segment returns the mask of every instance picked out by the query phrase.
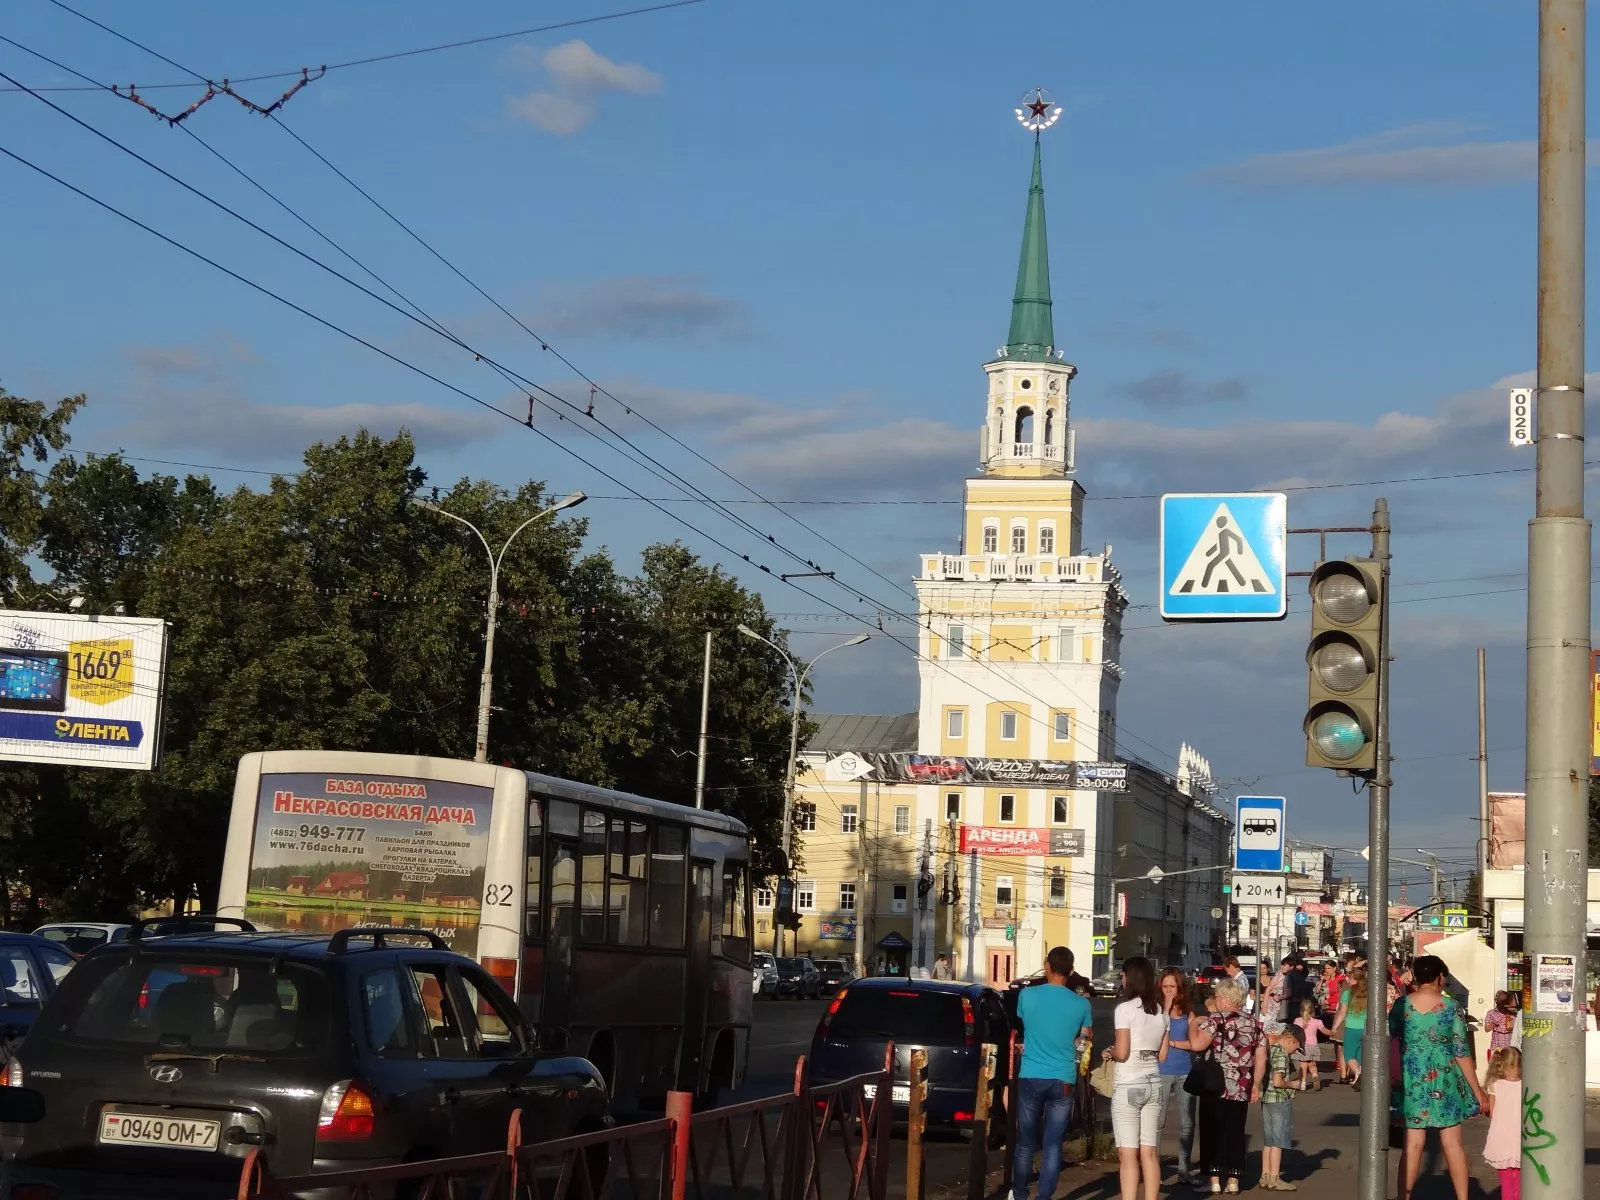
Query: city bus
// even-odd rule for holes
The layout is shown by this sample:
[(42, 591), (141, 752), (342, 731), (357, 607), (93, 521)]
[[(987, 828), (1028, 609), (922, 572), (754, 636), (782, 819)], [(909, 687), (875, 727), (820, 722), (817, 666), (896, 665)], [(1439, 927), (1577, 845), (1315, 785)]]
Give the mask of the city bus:
[(244, 756), (237, 773), (217, 911), (264, 928), (326, 932), (362, 924), (418, 927), (439, 935), (456, 951), (476, 960), (511, 993), (542, 1036), (588, 1058), (605, 1076), (619, 1111), (658, 1107), (669, 1090), (690, 1091), (702, 1106), (743, 1081), (748, 1059), (752, 998), (752, 905), (749, 831), (729, 816), (501, 766), (436, 758), (340, 751), (272, 751)]

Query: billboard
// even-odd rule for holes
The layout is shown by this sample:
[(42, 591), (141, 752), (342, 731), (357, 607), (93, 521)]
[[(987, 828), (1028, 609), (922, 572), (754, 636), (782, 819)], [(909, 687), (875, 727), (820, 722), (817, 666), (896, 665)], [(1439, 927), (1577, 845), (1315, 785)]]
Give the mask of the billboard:
[(1600, 651), (1593, 651), (1591, 661), (1592, 673), (1591, 719), (1591, 775), (1600, 775)]
[(984, 826), (962, 825), (960, 836), (960, 852), (999, 856), (1029, 856), (1082, 857), (1085, 849), (1085, 830), (1079, 829), (1002, 826)]
[(1490, 792), (1488, 796), (1489, 806), (1489, 869), (1515, 869), (1525, 865), (1525, 792)]
[[(922, 783), (1049, 787), (1077, 790), (1127, 791), (1127, 764), (1057, 760), (1015, 759), (963, 757), (894, 752), (853, 752), (832, 761), (853, 778), (867, 778), (884, 783)], [(848, 757), (860, 761), (850, 764), (842, 762)]]
[(0, 610), (0, 760), (151, 771), (159, 760), (167, 651), (168, 624), (161, 619)]
[(345, 773), (262, 774), (258, 796), (244, 917), (261, 927), (325, 933), (360, 924), (410, 926), (438, 933), (455, 951), (475, 958), (487, 859), (493, 788), (435, 780)]

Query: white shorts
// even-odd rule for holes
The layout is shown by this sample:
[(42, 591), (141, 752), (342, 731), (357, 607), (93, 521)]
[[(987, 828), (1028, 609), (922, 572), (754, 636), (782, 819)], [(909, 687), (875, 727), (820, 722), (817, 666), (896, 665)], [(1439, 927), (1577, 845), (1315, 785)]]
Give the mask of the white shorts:
[(1159, 1147), (1165, 1117), (1167, 1094), (1158, 1074), (1152, 1074), (1125, 1081), (1119, 1078), (1115, 1081), (1112, 1097), (1112, 1121), (1115, 1145), (1119, 1148)]

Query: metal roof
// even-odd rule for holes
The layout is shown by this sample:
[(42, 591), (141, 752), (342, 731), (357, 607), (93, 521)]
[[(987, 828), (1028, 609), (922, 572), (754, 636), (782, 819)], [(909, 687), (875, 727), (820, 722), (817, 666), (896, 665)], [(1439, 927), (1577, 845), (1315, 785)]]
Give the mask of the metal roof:
[(913, 752), (917, 749), (918, 727), (918, 714), (914, 712), (894, 715), (870, 714), (812, 714), (811, 718), (819, 727), (805, 748), (811, 752), (875, 751), (880, 752)]

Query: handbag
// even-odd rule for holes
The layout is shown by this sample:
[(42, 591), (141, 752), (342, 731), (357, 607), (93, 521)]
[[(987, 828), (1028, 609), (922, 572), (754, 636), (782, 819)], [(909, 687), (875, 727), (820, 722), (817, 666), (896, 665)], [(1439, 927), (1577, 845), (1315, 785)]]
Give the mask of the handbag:
[(1106, 1059), (1090, 1074), (1090, 1086), (1095, 1092), (1104, 1097), (1109, 1098), (1113, 1095), (1115, 1075), (1115, 1064), (1114, 1060)]
[(1183, 1090), (1187, 1094), (1199, 1097), (1223, 1095), (1227, 1086), (1222, 1066), (1215, 1058), (1216, 1042), (1223, 1037), (1224, 1031), (1231, 1026), (1231, 1022), (1219, 1023), (1217, 1037), (1209, 1048), (1193, 1058), (1191, 1068), (1183, 1083)]

